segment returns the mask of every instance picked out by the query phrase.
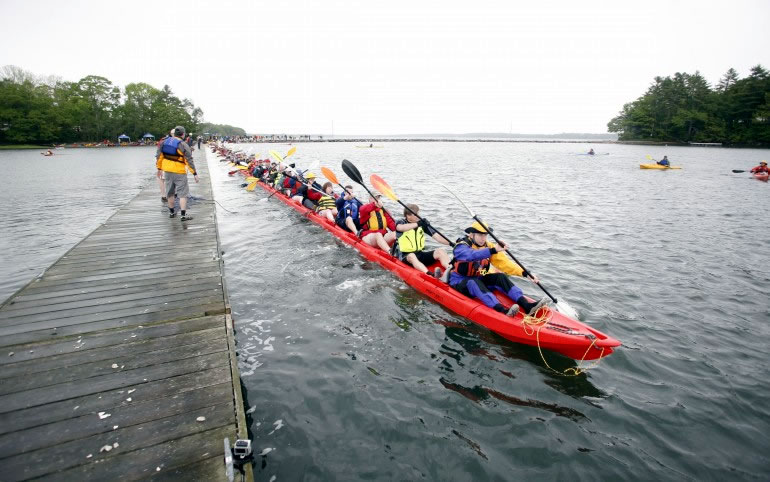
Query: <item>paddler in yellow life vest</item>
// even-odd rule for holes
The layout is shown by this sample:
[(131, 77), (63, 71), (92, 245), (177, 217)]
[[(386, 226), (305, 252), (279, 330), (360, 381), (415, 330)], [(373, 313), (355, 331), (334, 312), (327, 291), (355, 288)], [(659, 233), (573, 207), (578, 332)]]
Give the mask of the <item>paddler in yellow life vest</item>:
[(182, 140), (185, 134), (185, 128), (177, 125), (174, 129), (174, 135), (167, 138), (159, 145), (156, 154), (157, 178), (165, 177), (165, 186), (170, 218), (175, 217), (175, 196), (179, 196), (181, 220), (186, 221), (193, 219), (186, 212), (187, 197), (189, 193), (189, 188), (187, 180), (187, 170), (192, 171), (196, 184), (199, 180), (193, 161), (191, 148)]
[(359, 236), (363, 242), (374, 247), (378, 247), (384, 251), (390, 253), (390, 245), (395, 241), (396, 235), (394, 232), (396, 227), (394, 221), (387, 211), (383, 210), (382, 197), (381, 193), (370, 197), (370, 202), (359, 209), (359, 220), (362, 231)]
[(419, 213), (419, 207), (414, 204), (408, 204), (404, 211), (404, 218), (396, 221), (396, 242), (394, 246), (394, 256), (401, 261), (407, 262), (422, 273), (437, 277), (441, 277), (441, 271), (438, 267), (434, 273), (430, 273), (427, 267), (439, 261), (445, 270), (449, 268), (450, 260), (449, 256), (443, 248), (425, 251), (425, 235), (429, 236), (441, 244), (450, 245), (449, 241), (435, 231), (430, 225), (427, 219), (420, 220), (414, 213)]
[[(467, 296), (478, 299), (487, 306), (499, 312), (506, 312), (504, 307), (490, 290), (496, 290), (504, 293), (516, 303), (506, 313), (511, 316), (515, 316), (518, 312), (520, 306), (528, 315), (534, 315), (537, 310), (545, 304), (544, 299), (534, 302), (528, 301), (523, 295), (522, 290), (514, 285), (507, 275), (526, 276), (537, 284), (538, 278), (525, 271), (517, 264), (508, 258), (504, 252), (507, 247), (503, 242), (499, 246), (487, 241), (488, 232), (479, 222), (475, 222), (465, 230), (467, 236), (457, 240), (454, 250), (453, 268), (450, 273), (449, 285)], [(489, 273), (491, 266), (496, 268), (502, 272)]]
[(326, 182), (322, 187), (322, 191), (326, 194), (321, 196), (317, 203), (316, 212), (320, 216), (326, 218), (329, 222), (334, 223), (338, 212), (336, 205), (336, 197), (333, 191), (333, 186), (331, 182)]

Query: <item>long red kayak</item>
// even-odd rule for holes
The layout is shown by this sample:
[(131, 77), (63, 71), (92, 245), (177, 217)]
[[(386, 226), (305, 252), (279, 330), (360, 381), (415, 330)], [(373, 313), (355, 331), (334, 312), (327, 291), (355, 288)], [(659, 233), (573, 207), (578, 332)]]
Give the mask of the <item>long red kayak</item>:
[(754, 173), (753, 176), (756, 179), (761, 181), (768, 182), (768, 178), (770, 177), (769, 173), (764, 172), (762, 173)]
[[(438, 279), (428, 276), (379, 249), (363, 243), (356, 235), (345, 230), (262, 182), (258, 182), (260, 187), (310, 220), (327, 230), (339, 239), (355, 248), (367, 259), (377, 263), (400, 278), (406, 283), (421, 293), (450, 310), (488, 329), (513, 342), (534, 346), (553, 351), (577, 360), (596, 360), (611, 354), (621, 343), (617, 340), (580, 322), (553, 310), (550, 320), (538, 326), (524, 324), (524, 315), (520, 313), (513, 317), (497, 312), (478, 301), (462, 294)], [(503, 294), (495, 293), (506, 308), (514, 303)], [(433, 270), (438, 264), (428, 267)]]

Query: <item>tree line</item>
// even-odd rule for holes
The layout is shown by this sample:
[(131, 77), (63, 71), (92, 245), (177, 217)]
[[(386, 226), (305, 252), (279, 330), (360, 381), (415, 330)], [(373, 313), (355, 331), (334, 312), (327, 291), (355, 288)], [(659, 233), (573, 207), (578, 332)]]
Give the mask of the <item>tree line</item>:
[(115, 141), (119, 135), (125, 134), (136, 140), (148, 132), (159, 138), (166, 134), (173, 126), (182, 125), (190, 132), (197, 132), (204, 112), (190, 100), (177, 98), (167, 84), (161, 90), (145, 83), (129, 83), (123, 90), (104, 77), (89, 75), (76, 82), (64, 81), (55, 77), (38, 77), (15, 66), (7, 66), (0, 69), (0, 144), (39, 144), (110, 141)]
[(656, 77), (646, 93), (634, 101), (624, 105), (622, 111), (608, 123), (608, 131), (619, 133), (619, 140), (639, 140), (669, 142), (702, 142), (738, 145), (770, 145), (770, 73), (759, 64), (751, 69), (748, 77), (743, 78), (731, 67), (713, 89), (704, 77), (697, 71), (693, 74), (676, 72), (672, 77)]

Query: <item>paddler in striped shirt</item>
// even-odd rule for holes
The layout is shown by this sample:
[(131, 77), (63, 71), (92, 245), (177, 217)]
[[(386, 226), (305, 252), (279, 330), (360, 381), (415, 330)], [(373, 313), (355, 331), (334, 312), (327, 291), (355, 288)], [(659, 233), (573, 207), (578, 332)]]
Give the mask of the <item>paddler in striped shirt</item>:
[(334, 223), (338, 212), (336, 205), (336, 196), (333, 191), (333, 186), (331, 182), (327, 182), (322, 186), (322, 191), (327, 194), (321, 196), (316, 207), (316, 213), (320, 215), (318, 216), (325, 217), (329, 222)]

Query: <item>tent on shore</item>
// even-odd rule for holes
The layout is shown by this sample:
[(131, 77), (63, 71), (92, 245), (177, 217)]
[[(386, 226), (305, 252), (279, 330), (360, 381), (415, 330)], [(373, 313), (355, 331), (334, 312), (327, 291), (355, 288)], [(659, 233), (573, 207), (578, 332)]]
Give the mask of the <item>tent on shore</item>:
[(147, 133), (142, 136), (142, 139), (155, 139), (155, 136), (150, 133)]
[(125, 142), (127, 143), (130, 142), (130, 137), (124, 134), (123, 134), (119, 136), (118, 137), (118, 142), (119, 144)]

